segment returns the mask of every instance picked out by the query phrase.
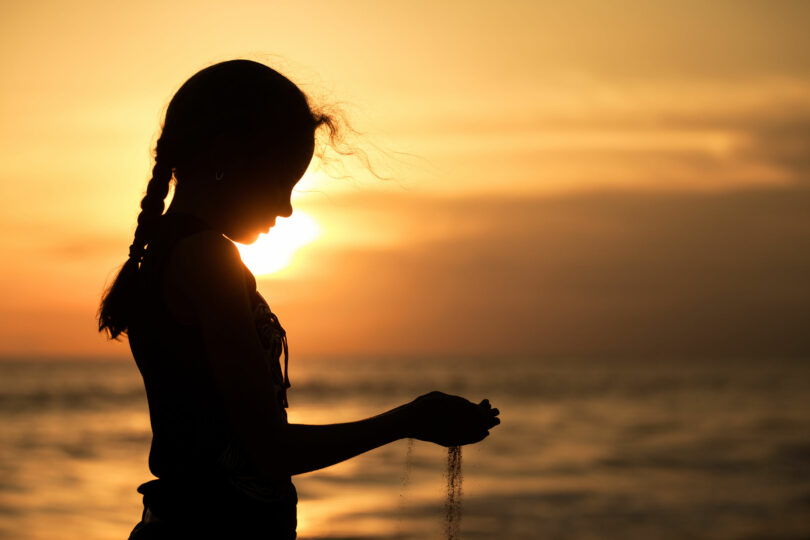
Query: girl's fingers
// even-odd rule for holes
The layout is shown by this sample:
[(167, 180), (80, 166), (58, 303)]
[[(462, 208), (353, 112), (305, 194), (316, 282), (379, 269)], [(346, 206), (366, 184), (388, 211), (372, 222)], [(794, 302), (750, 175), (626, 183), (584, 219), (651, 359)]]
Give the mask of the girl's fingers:
[(493, 408), (491, 411), (491, 412), (494, 416), (498, 416), (500, 412), (498, 408)]
[(491, 405), (488, 399), (485, 399), (481, 401), (479, 405), (484, 407), (487, 408), (491, 408)]

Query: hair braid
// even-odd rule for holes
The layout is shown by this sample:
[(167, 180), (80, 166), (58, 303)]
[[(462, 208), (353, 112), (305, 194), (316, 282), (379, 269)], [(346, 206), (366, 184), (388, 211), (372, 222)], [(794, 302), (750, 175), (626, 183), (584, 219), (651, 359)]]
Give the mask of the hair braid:
[(140, 205), (141, 211), (138, 216), (134, 239), (129, 249), (129, 257), (122, 267), (116, 279), (106, 292), (103, 298), (98, 314), (99, 331), (106, 331), (111, 339), (115, 339), (121, 334), (127, 331), (134, 305), (139, 296), (137, 288), (137, 272), (147, 246), (152, 238), (158, 221), (164, 210), (164, 200), (168, 193), (172, 175), (172, 167), (164, 149), (165, 144), (162, 136), (156, 146), (154, 167), (144, 196)]
[(134, 240), (130, 247), (129, 257), (140, 261), (151, 238), (158, 219), (163, 214), (165, 197), (167, 196), (172, 175), (172, 168), (164, 163), (167, 161), (158, 154), (152, 172), (152, 177), (148, 183), (146, 193), (140, 204), (141, 211), (137, 219), (137, 225), (134, 235)]

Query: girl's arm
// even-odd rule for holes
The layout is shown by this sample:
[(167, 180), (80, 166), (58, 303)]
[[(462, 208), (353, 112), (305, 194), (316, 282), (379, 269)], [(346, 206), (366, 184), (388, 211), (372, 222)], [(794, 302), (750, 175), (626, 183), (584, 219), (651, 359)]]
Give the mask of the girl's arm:
[(283, 426), (279, 434), (285, 450), (284, 462), (288, 473), (294, 475), (326, 467), (402, 438), (410, 437), (446, 446), (461, 445), (478, 442), (489, 435), (489, 430), (500, 423), (498, 409), (492, 409), (487, 399), (476, 405), (461, 397), (448, 395), (440, 392), (431, 392), (411, 402), (371, 418), (355, 422), (326, 425), (308, 425), (294, 424)]
[(187, 238), (177, 244), (164, 274), (174, 299), (192, 307), (200, 324), (210, 367), (220, 396), (236, 431), (262, 476), (272, 477), (303, 473), (332, 465), (401, 438), (412, 437), (448, 446), (476, 442), (487, 436), (489, 429), (498, 423), (497, 411), (484, 404), (476, 405), (463, 398), (434, 392), (374, 417), (354, 422), (326, 425), (285, 424), (278, 405), (272, 398), (274, 389), (264, 362), (264, 352), (256, 332), (240, 256), (235, 246), (222, 236), (213, 232), (204, 232)]
[(325, 425), (289, 424), (278, 430), (278, 440), (284, 451), (281, 461), (288, 474), (294, 475), (308, 472), (330, 466), (405, 437), (407, 433), (406, 426), (409, 420), (405, 407), (402, 406), (373, 417), (353, 422)]

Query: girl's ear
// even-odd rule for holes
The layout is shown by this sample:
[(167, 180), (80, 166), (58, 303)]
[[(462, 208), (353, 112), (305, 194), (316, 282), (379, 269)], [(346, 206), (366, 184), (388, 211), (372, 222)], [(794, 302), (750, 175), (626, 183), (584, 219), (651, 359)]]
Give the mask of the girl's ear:
[(213, 140), (198, 149), (192, 158), (177, 168), (176, 175), (180, 179), (192, 178), (195, 185), (206, 184), (217, 181), (218, 173), (222, 173), (223, 178), (234, 177), (240, 161), (238, 154), (238, 146), (230, 139), (220, 134)]
[(235, 149), (230, 139), (223, 134), (219, 134), (211, 140), (207, 146), (203, 160), (207, 161), (210, 166), (214, 169), (224, 167), (229, 159), (233, 154)]

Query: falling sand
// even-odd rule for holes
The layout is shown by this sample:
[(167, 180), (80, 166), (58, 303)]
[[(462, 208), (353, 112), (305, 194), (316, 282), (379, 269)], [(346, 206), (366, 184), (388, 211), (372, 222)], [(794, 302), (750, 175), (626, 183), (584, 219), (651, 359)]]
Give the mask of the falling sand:
[(458, 540), (460, 532), (462, 484), (463, 475), (461, 469), (461, 461), (462, 455), (460, 446), (453, 446), (448, 448), (448, 456), (446, 478), (447, 494), (445, 504), (445, 524), (448, 540)]
[(412, 458), (414, 442), (414, 439), (409, 438), (407, 442), (407, 447), (405, 461), (405, 470), (401, 478), (401, 485), (404, 491), (407, 487), (410, 480), (410, 473), (412, 466)]
[(397, 536), (405, 536), (404, 525), (402, 521), (402, 517), (405, 513), (406, 501), (406, 493), (409, 486), (412, 466), (414, 439), (408, 437), (405, 461), (405, 469), (400, 478), (401, 490), (399, 496), (399, 509), (396, 520), (398, 533)]
[[(444, 524), (448, 540), (458, 540), (460, 536), (461, 502), (462, 492), (462, 476), (461, 462), (462, 458), (461, 447), (457, 446), (448, 447), (446, 481), (445, 520)], [(408, 439), (405, 463), (405, 471), (401, 477), (400, 510), (404, 507), (404, 497), (410, 481), (410, 474), (412, 466), (413, 452), (413, 439)]]

